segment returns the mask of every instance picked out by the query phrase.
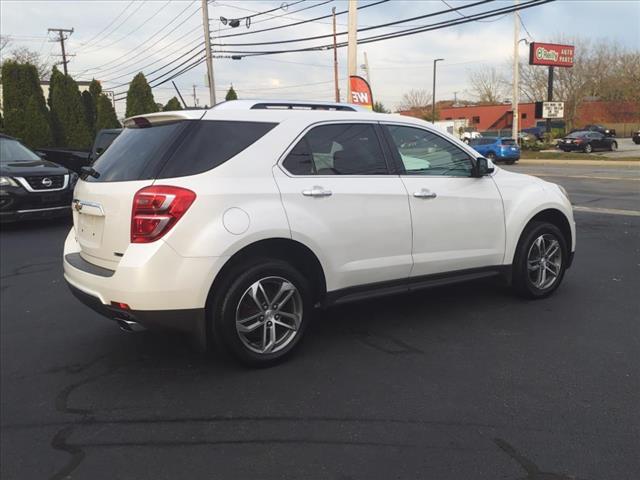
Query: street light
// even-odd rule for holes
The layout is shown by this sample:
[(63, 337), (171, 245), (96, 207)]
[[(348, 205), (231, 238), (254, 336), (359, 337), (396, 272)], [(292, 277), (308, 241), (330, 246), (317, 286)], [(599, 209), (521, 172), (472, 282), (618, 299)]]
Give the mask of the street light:
[(433, 61), (433, 80), (432, 101), (432, 123), (435, 123), (435, 109), (436, 89), (436, 65), (438, 61), (444, 61), (444, 59), (442, 58), (438, 58)]

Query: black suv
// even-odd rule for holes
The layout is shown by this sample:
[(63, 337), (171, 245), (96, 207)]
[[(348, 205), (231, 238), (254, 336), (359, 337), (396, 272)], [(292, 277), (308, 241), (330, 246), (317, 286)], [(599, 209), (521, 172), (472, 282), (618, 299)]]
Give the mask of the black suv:
[(76, 174), (54, 163), (42, 159), (16, 139), (0, 133), (0, 222), (32, 218), (44, 218), (69, 215), (74, 185), (77, 178)]

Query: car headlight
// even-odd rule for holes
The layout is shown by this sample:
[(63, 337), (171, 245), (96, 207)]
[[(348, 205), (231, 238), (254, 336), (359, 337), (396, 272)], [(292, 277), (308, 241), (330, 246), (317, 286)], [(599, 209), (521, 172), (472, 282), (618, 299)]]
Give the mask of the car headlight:
[(557, 185), (557, 186), (561, 192), (569, 201), (570, 203), (570, 198), (568, 193), (564, 187), (558, 184)]
[(13, 187), (18, 187), (18, 184), (11, 177), (7, 177), (3, 176), (1, 177), (0, 178), (0, 187), (12, 186)]

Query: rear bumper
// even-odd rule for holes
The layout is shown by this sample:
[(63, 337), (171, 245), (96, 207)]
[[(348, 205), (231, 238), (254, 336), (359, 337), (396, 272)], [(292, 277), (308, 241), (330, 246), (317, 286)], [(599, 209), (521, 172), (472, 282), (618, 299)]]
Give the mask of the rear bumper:
[(113, 306), (103, 304), (99, 298), (83, 291), (67, 281), (67, 284), (72, 294), (84, 304), (103, 316), (120, 323), (123, 322), (128, 323), (137, 324), (150, 329), (157, 328), (177, 330), (193, 334), (197, 334), (202, 330), (205, 323), (205, 309), (164, 310), (160, 311), (126, 310)]

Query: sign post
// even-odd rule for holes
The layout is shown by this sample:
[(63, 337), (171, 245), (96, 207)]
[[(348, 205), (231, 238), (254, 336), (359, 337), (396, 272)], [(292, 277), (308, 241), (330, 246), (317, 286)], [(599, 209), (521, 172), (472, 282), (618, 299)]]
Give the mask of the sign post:
[[(565, 45), (536, 42), (532, 42), (530, 46), (529, 65), (535, 65), (548, 66), (547, 102), (553, 102), (553, 87), (554, 67), (573, 67), (574, 49), (574, 45)], [(546, 130), (549, 134), (551, 130), (551, 117), (547, 117)]]

